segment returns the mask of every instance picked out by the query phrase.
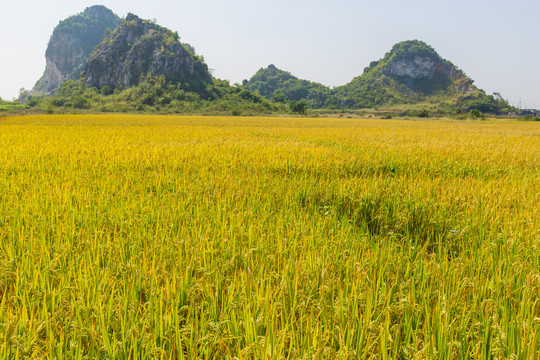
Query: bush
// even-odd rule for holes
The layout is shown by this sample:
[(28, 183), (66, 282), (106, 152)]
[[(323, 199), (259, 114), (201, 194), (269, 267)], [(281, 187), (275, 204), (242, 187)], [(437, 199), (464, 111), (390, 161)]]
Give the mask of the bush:
[(142, 104), (152, 106), (155, 104), (155, 97), (151, 94), (144, 94), (141, 98), (141, 100)]
[(305, 101), (301, 100), (299, 101), (294, 101), (290, 102), (289, 106), (291, 111), (294, 113), (303, 114), (305, 114), (307, 109), (307, 104)]
[(101, 94), (105, 96), (112, 95), (114, 93), (113, 89), (109, 86), (103, 86), (105, 87), (101, 88)]
[(248, 90), (244, 89), (239, 93), (239, 95), (240, 97), (245, 100), (256, 101), (256, 97), (255, 94)]
[(29, 107), (33, 107), (38, 105), (39, 103), (39, 99), (36, 97), (29, 96), (27, 99), (28, 99), (26, 103)]
[(85, 98), (82, 96), (74, 96), (72, 99), (72, 104), (74, 108), (81, 109), (88, 108), (89, 106), (89, 101)]
[(420, 109), (422, 110), (415, 110), (408, 113), (407, 114), (407, 115), (415, 117), (424, 118), (428, 118), (430, 117), (430, 113), (425, 109)]
[(521, 116), (520, 115), (519, 120), (526, 121), (540, 121), (540, 117), (535, 116), (533, 117), (532, 115), (528, 114), (527, 115)]
[(478, 119), (482, 117), (482, 113), (477, 109), (472, 109), (469, 113), (469, 117), (472, 119)]
[(51, 105), (56, 107), (60, 107), (64, 105), (65, 103), (65, 99), (60, 97), (56, 97), (52, 99), (51, 100)]

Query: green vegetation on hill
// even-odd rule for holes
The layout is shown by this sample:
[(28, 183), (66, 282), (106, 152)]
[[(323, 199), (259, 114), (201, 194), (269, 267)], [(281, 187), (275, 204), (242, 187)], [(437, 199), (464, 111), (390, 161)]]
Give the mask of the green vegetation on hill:
[[(27, 107), (51, 113), (86, 112), (140, 112), (243, 115), (264, 114), (290, 111), (286, 104), (271, 101), (245, 88), (232, 86), (226, 81), (213, 78), (202, 56), (197, 55), (192, 45), (181, 43), (178, 33), (158, 25), (154, 21), (141, 19), (135, 15), (130, 14), (112, 31), (107, 31), (105, 37), (100, 38), (82, 67), (78, 76), (72, 76), (61, 85), (53, 94), (31, 93), (23, 89), (20, 94), (21, 107)], [(87, 9), (82, 13), (64, 20), (55, 28), (55, 33), (64, 32), (78, 37), (80, 32), (84, 33), (99, 15), (94, 12), (113, 12), (103, 7), (93, 7)], [(73, 47), (69, 36), (60, 41), (55, 42), (54, 46)]]
[(106, 36), (90, 55), (84, 66), (79, 78), (65, 81), (52, 97), (21, 92), (21, 100), (30, 106), (52, 113), (77, 112), (148, 112), (171, 113), (203, 113), (237, 115), (248, 114), (265, 114), (288, 111), (287, 105), (271, 101), (245, 88), (232, 86), (226, 81), (213, 78), (202, 56), (198, 56), (192, 46), (181, 42), (178, 33), (158, 25), (153, 21), (141, 19), (130, 13), (113, 32), (108, 32)]
[(363, 74), (355, 78), (350, 83), (336, 89), (337, 96), (344, 99), (347, 107), (372, 107), (399, 104), (416, 103), (432, 97), (453, 95), (473, 90), (472, 81), (466, 77), (464, 73), (448, 61), (441, 58), (432, 47), (418, 40), (399, 42), (380, 60), (371, 62), (369, 66), (365, 68)]
[(226, 81), (215, 79), (202, 90), (192, 91), (181, 83), (174, 83), (166, 80), (164, 76), (149, 77), (137, 85), (126, 89), (114, 89), (107, 86), (100, 88), (89, 86), (84, 79), (66, 81), (55, 96), (38, 96), (26, 94), (27, 104), (50, 113), (89, 112), (116, 112), (120, 113), (133, 112), (179, 113), (221, 114), (238, 115), (268, 114), (276, 112), (284, 112), (288, 110), (285, 105), (273, 102), (247, 89), (232, 86)]
[(323, 108), (337, 110), (368, 109), (388, 108), (401, 115), (413, 115), (429, 105), (432, 114), (449, 114), (458, 110), (462, 113), (475, 109), (487, 113), (498, 114), (508, 112), (512, 107), (499, 94), (489, 95), (473, 85), (473, 81), (452, 63), (440, 57), (432, 47), (421, 41), (414, 40), (397, 43), (382, 59), (373, 62), (364, 69), (364, 73), (345, 85), (332, 89), (320, 84), (299, 79), (287, 72), (279, 69), (272, 65), (265, 69), (260, 69), (246, 84), (248, 88), (259, 93), (265, 97), (276, 101), (289, 102), (305, 101), (311, 109)]
[(324, 108), (331, 94), (331, 90), (327, 87), (321, 84), (305, 80), (299, 79), (288, 72), (278, 69), (273, 65), (269, 65), (266, 69), (261, 68), (245, 85), (251, 90), (259, 93), (268, 99), (271, 99), (277, 102), (281, 102), (298, 101), (302, 100), (306, 101), (311, 108)]
[(497, 93), (495, 97), (487, 94), (473, 85), (473, 81), (449, 61), (440, 57), (433, 48), (423, 42), (416, 40), (397, 43), (381, 60), (372, 62), (364, 71), (362, 75), (357, 77), (347, 84), (335, 89), (335, 95), (341, 100), (344, 107), (351, 108), (391, 107), (407, 104), (419, 104), (426, 103), (437, 104), (437, 112), (448, 113), (455, 109), (460, 109), (464, 112), (476, 109), (482, 112), (497, 114), (508, 111), (511, 106)]

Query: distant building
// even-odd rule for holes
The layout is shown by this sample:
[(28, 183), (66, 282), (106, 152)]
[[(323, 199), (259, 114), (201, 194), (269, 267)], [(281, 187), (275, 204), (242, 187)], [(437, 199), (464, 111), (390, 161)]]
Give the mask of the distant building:
[(525, 109), (521, 111), (520, 116), (524, 116), (529, 115), (535, 117), (540, 117), (540, 110), (532, 109)]

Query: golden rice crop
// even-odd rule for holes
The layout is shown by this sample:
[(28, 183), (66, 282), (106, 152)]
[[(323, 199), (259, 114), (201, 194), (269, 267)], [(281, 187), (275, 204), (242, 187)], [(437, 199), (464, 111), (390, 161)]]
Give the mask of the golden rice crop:
[(408, 121), (341, 119), (224, 118), (114, 115), (0, 117), (0, 359), (46, 358), (55, 359), (313, 359), (537, 359), (540, 355), (540, 127), (537, 123), (512, 121)]

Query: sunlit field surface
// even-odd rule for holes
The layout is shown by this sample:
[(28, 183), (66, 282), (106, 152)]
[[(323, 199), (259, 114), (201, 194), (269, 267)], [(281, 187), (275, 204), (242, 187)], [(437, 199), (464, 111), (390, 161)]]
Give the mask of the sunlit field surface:
[(0, 358), (96, 359), (539, 359), (540, 351), (540, 123), (507, 121), (429, 121), (334, 119), (227, 118), (111, 115), (0, 117)]

